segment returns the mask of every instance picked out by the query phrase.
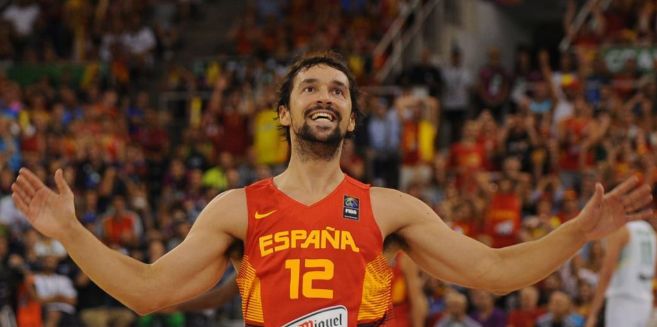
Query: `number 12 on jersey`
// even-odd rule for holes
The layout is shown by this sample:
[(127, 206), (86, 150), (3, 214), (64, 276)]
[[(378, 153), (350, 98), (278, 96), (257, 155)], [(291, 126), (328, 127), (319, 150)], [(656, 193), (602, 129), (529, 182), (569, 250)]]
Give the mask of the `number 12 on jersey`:
[(290, 299), (299, 299), (299, 289), (301, 283), (302, 295), (306, 298), (312, 298), (333, 299), (333, 290), (329, 289), (314, 288), (312, 283), (316, 280), (331, 280), (334, 276), (334, 264), (331, 260), (325, 259), (304, 259), (303, 264), (304, 274), (302, 271), (302, 259), (287, 259), (285, 262), (285, 268), (290, 270)]

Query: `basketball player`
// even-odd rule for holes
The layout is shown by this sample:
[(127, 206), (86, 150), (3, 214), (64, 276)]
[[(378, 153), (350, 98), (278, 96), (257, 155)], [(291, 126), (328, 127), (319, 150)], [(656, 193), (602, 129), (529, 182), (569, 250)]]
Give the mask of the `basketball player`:
[(594, 298), (592, 302), (586, 325), (590, 327), (596, 326), (599, 312), (606, 296), (605, 317), (605, 326), (612, 327), (622, 326), (635, 327), (647, 327), (652, 310), (653, 298), (652, 289), (655, 270), (655, 258), (657, 241), (653, 227), (647, 221), (634, 221), (628, 223), (607, 237), (605, 256)]
[(595, 193), (580, 214), (540, 240), (496, 250), (450, 230), (431, 208), (418, 199), (392, 189), (371, 187), (346, 176), (338, 167), (343, 137), (354, 132), (359, 114), (357, 88), (352, 74), (341, 59), (332, 52), (305, 56), (293, 64), (281, 87), (278, 111), (280, 123), (287, 132), (291, 146), (290, 163), (284, 173), (240, 189), (227, 191), (214, 198), (201, 213), (185, 240), (177, 247), (152, 264), (145, 264), (106, 247), (79, 223), (74, 210), (74, 197), (60, 170), (55, 173), (56, 191), (49, 189), (28, 169), (22, 168), (12, 188), (12, 196), (18, 207), (40, 232), (61, 242), (73, 259), (95, 283), (136, 312), (144, 314), (188, 300), (212, 287), (223, 273), (229, 260), (228, 252), (243, 243), (243, 255), (237, 280), (242, 298), (245, 323), (249, 326), (374, 326), (383, 323), (390, 308), (391, 270), (382, 254), (384, 237), (394, 234), (404, 241), (405, 251), (418, 266), (436, 278), (468, 287), (504, 293), (536, 283), (553, 271), (588, 241), (601, 238), (631, 220), (643, 219), (652, 215), (652, 209), (645, 208), (651, 201), (651, 188), (632, 177), (605, 196), (603, 186), (597, 184)]

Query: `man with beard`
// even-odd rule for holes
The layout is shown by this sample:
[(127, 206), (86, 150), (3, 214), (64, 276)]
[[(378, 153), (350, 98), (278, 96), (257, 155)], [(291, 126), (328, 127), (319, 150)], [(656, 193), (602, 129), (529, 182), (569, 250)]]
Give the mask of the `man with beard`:
[(278, 107), (279, 121), (291, 145), (289, 165), (282, 174), (219, 195), (201, 212), (185, 240), (177, 247), (153, 263), (145, 264), (107, 248), (80, 224), (75, 216), (72, 193), (59, 170), (55, 173), (56, 191), (51, 190), (28, 169), (23, 168), (12, 188), (17, 206), (41, 232), (62, 242), (73, 259), (96, 284), (141, 315), (190, 299), (213, 286), (224, 271), (237, 245), (244, 244), (237, 280), (242, 297), (245, 323), (249, 326), (375, 326), (384, 322), (390, 307), (391, 273), (383, 254), (383, 238), (393, 234), (404, 243), (404, 251), (423, 269), (434, 277), (465, 286), (503, 293), (538, 282), (569, 258), (587, 241), (603, 237), (630, 220), (652, 216), (652, 209), (644, 209), (651, 202), (650, 187), (631, 178), (606, 195), (602, 185), (597, 185), (596, 192), (579, 215), (542, 239), (501, 249), (493, 249), (450, 230), (431, 208), (416, 198), (392, 189), (371, 187), (346, 176), (339, 168), (342, 140), (354, 132), (359, 115), (358, 91), (352, 74), (339, 56), (331, 52), (305, 55), (292, 65), (280, 89)]

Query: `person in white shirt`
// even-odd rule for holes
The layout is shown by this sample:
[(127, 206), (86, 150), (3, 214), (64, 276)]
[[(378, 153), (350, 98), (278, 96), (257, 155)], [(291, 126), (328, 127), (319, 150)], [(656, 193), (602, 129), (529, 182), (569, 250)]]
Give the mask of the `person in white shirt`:
[(655, 264), (657, 241), (654, 228), (647, 221), (634, 221), (628, 223), (622, 228), (608, 236), (604, 260), (594, 298), (592, 302), (586, 326), (591, 327), (596, 326), (599, 312), (602, 307), (605, 296), (607, 301), (605, 308), (605, 326), (611, 327), (622, 326), (647, 326), (651, 314), (653, 299), (652, 288), (655, 271)]
[(46, 256), (43, 261), (43, 271), (34, 276), (34, 281), (36, 293), (45, 310), (44, 323), (45, 327), (51, 327), (58, 326), (61, 320), (72, 319), (76, 311), (75, 306), (77, 298), (77, 293), (73, 286), (72, 282), (67, 276), (56, 274), (55, 272), (58, 262), (57, 256)]
[(445, 86), (442, 99), (443, 115), (441, 122), (441, 147), (449, 144), (459, 139), (461, 132), (461, 127), (468, 115), (470, 103), (470, 91), (472, 84), (472, 78), (468, 71), (462, 64), (462, 53), (457, 49), (453, 49), (451, 55), (450, 60), (450, 64), (442, 69), (442, 72)]

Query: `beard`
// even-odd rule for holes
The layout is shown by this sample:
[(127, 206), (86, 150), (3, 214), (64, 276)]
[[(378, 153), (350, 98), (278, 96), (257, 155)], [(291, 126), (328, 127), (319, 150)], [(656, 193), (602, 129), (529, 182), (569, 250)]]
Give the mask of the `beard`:
[(342, 133), (339, 126), (341, 119), (340, 113), (329, 107), (324, 107), (318, 106), (309, 110), (321, 109), (332, 110), (336, 116), (337, 125), (330, 131), (328, 135), (322, 136), (317, 135), (317, 133), (308, 123), (307, 119), (304, 119), (304, 123), (299, 130), (295, 132), (297, 137), (294, 146), (302, 159), (313, 160), (320, 160), (329, 161), (336, 156), (345, 137), (346, 133)]

